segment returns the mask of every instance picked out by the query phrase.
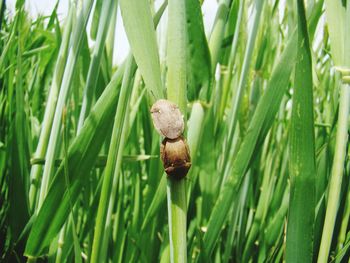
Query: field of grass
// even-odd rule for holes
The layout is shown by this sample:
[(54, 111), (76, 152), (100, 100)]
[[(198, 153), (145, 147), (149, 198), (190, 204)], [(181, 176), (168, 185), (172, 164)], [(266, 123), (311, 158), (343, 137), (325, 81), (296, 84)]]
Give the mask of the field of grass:
[[(15, 12), (11, 16), (4, 0), (0, 4), (0, 262), (218, 262), (282, 262), (303, 263), (350, 262), (350, 152), (348, 147), (350, 96), (350, 0), (219, 0), (215, 21), (208, 34), (204, 30), (201, 6), (205, 0), (71, 0), (67, 17), (63, 21), (58, 18), (56, 6), (51, 15), (31, 19), (24, 8), (25, 0), (17, 0)], [(150, 109), (159, 99), (166, 99), (176, 104), (184, 118), (184, 131), (174, 141), (159, 134), (153, 124)], [(118, 7), (121, 14), (131, 51), (123, 63), (113, 64)]]

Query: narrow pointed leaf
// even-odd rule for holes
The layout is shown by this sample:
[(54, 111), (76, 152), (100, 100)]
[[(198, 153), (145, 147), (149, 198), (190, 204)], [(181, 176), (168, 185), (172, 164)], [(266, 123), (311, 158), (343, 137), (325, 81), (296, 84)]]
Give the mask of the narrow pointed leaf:
[(303, 0), (298, 0), (298, 30), (297, 59), (295, 71), (295, 80), (292, 104), (291, 131), (289, 144), (290, 156), (290, 179), (291, 187), (288, 220), (286, 244), (286, 262), (312, 262), (313, 254), (313, 235), (315, 212), (315, 153), (314, 130), (313, 102), (312, 64), (305, 10)]
[(160, 66), (158, 50), (155, 31), (155, 27), (153, 21), (149, 2), (146, 0), (121, 0), (120, 3), (121, 12), (123, 19), (124, 26), (126, 31), (130, 46), (136, 62), (147, 87), (153, 96), (153, 99), (157, 100), (164, 97), (162, 85), (161, 81)]

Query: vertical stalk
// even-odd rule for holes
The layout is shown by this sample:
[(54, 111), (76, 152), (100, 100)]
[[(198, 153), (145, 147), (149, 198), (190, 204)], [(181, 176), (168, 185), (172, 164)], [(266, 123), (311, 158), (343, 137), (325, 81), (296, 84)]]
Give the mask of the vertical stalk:
[[(251, 30), (248, 38), (247, 47), (244, 54), (244, 58), (242, 68), (240, 75), (238, 86), (234, 92), (234, 94), (232, 97), (232, 107), (229, 115), (228, 134), (226, 146), (224, 148), (224, 157), (223, 164), (228, 163), (227, 158), (232, 155), (229, 154), (233, 144), (234, 138), (238, 117), (239, 110), (243, 93), (249, 74), (250, 65), (251, 63), (254, 50), (255, 42), (260, 23), (260, 19), (263, 7), (264, 1), (257, 0), (255, 3), (255, 12), (253, 26)], [(220, 185), (227, 179), (222, 177)]]
[(179, 181), (168, 179), (167, 182), (167, 199), (169, 223), (170, 250), (170, 254), (171, 262), (174, 263), (187, 262), (187, 256), (186, 233), (186, 216), (187, 212), (186, 203), (186, 187), (185, 180), (183, 179)]
[(59, 140), (59, 135), (61, 128), (61, 120), (62, 116), (63, 108), (66, 102), (68, 94), (72, 81), (75, 67), (81, 47), (85, 33), (85, 29), (89, 16), (94, 0), (89, 0), (84, 3), (74, 30), (74, 34), (72, 39), (72, 43), (67, 60), (66, 67), (63, 76), (61, 87), (59, 94), (56, 108), (54, 116), (47, 150), (45, 159), (45, 164), (38, 203), (38, 208), (40, 208), (46, 196), (48, 189), (50, 178), (53, 172), (54, 166), (54, 161), (55, 155), (57, 151), (57, 147)]
[[(350, 0), (346, 0), (347, 4), (344, 8), (340, 2), (332, 1), (326, 1), (327, 18), (331, 34), (330, 35), (333, 56), (336, 64), (344, 66), (346, 68), (338, 68), (342, 75), (342, 83), (340, 91), (340, 97), (337, 130), (335, 145), (335, 152), (332, 167), (329, 186), (325, 220), (323, 228), (321, 243), (317, 262), (320, 263), (327, 262), (331, 245), (337, 213), (340, 202), (340, 198), (342, 178), (344, 171), (344, 164), (346, 156), (346, 148), (348, 140), (348, 123), (350, 104), (350, 48), (348, 44), (350, 40), (350, 28), (344, 25), (349, 25), (350, 21)], [(338, 29), (338, 24), (344, 26)], [(344, 35), (336, 35), (340, 33)]]
[(350, 185), (348, 185), (348, 189), (346, 199), (344, 211), (340, 229), (338, 237), (337, 248), (337, 254), (344, 246), (344, 242), (346, 241), (347, 227), (349, 222), (350, 214), (350, 188), (349, 190)]
[(236, 55), (237, 51), (239, 33), (243, 15), (245, 0), (241, 0), (239, 4), (238, 16), (236, 22), (234, 35), (231, 47), (228, 64), (228, 68), (227, 70), (228, 74), (225, 76), (222, 89), (223, 89), (219, 107), (219, 116), (218, 121), (219, 119), (221, 120), (223, 116), (227, 101), (228, 93), (231, 86), (232, 76), (233, 78), (233, 74), (232, 72)]
[(332, 168), (329, 188), (326, 214), (325, 221), (322, 234), (322, 238), (318, 258), (318, 263), (324, 263), (328, 262), (329, 252), (333, 235), (333, 231), (339, 204), (340, 192), (346, 154), (346, 148), (348, 137), (347, 130), (348, 132), (348, 120), (350, 104), (350, 86), (345, 83), (341, 85), (340, 98), (338, 122), (337, 135), (336, 133), (335, 153)]
[[(186, 42), (187, 38), (185, 0), (169, 0), (168, 27), (168, 44), (167, 63), (168, 67), (167, 84), (168, 84), (167, 89), (168, 99), (176, 103), (179, 107), (184, 116), (186, 124), (186, 89), (187, 85), (186, 80)], [(178, 180), (174, 180), (168, 177), (167, 190), (168, 216), (169, 224), (170, 248), (170, 252), (171, 262), (175, 263), (179, 262), (183, 263), (187, 262), (186, 227), (187, 208), (186, 205), (186, 184), (184, 179)]]
[(65, 223), (61, 230), (59, 234), (57, 249), (55, 262), (59, 263), (62, 262), (63, 254), (63, 247), (66, 234), (67, 224), (68, 223)]
[(77, 132), (79, 133), (86, 117), (89, 113), (91, 108), (98, 78), (101, 60), (102, 53), (104, 49), (107, 35), (109, 29), (108, 24), (111, 18), (114, 11), (117, 7), (117, 1), (105, 0), (102, 4), (102, 11), (99, 22), (97, 34), (96, 44), (94, 48), (91, 61), (89, 67), (86, 84), (85, 85), (83, 98), (82, 105), (80, 113)]
[(167, 79), (167, 93), (168, 99), (176, 103), (179, 107), (185, 118), (186, 118), (186, 109), (187, 105), (186, 96), (186, 85), (187, 87), (186, 78), (186, 38), (187, 40), (186, 24), (185, 1), (183, 0), (178, 1), (170, 0), (168, 6), (169, 13), (168, 18), (168, 40), (167, 44), (168, 48), (167, 59), (168, 72)]
[[(130, 114), (129, 110), (129, 102), (126, 105), (127, 108), (124, 119), (120, 128), (120, 123), (118, 123), (118, 127), (121, 131), (121, 136), (118, 148), (117, 149), (117, 153), (115, 167), (111, 189), (111, 192), (109, 196), (108, 207), (106, 215), (106, 220), (105, 220), (103, 237), (100, 250), (100, 255), (99, 259), (101, 262), (105, 262), (107, 253), (110, 236), (112, 236), (111, 231), (112, 233), (112, 214), (114, 210), (115, 204), (118, 200), (117, 201), (118, 194), (117, 196), (120, 178), (119, 176), (121, 173), (122, 156), (126, 139), (127, 139), (129, 131), (129, 118)], [(128, 89), (129, 87), (127, 102), (131, 101), (130, 100), (131, 94), (133, 90), (137, 89), (137, 84), (139, 83), (134, 82), (134, 85), (129, 85)], [(129, 72), (129, 79), (131, 80), (132, 76)]]
[(5, 0), (1, 0), (3, 1), (0, 1), (0, 30), (1, 32), (3, 17), (4, 19), (4, 14), (6, 6), (6, 4)]
[(218, 61), (220, 49), (221, 49), (222, 40), (224, 36), (224, 32), (229, 11), (232, 0), (221, 0), (219, 4), (217, 13), (216, 14), (215, 20), (209, 41), (209, 47), (211, 55), (212, 69), (212, 71), (215, 71), (216, 65)]
[[(72, 25), (73, 17), (75, 10), (75, 6), (72, 4), (69, 11), (64, 29), (64, 32), (59, 51), (51, 86), (47, 102), (47, 107), (46, 107), (38, 144), (37, 148), (34, 155), (34, 158), (43, 158), (45, 155), (47, 147), (50, 134), (50, 130), (54, 116), (57, 98), (63, 75), (68, 52), (68, 48)], [(32, 182), (30, 186), (29, 196), (29, 200), (30, 210), (33, 211), (35, 210), (35, 202), (36, 200), (39, 182), (38, 182), (40, 175), (42, 171), (42, 165), (34, 164), (31, 169), (31, 180)]]
[(121, 89), (118, 101), (118, 104), (114, 122), (111, 141), (109, 148), (107, 162), (105, 170), (97, 214), (92, 248), (91, 263), (100, 262), (100, 256), (106, 219), (108, 210), (108, 203), (112, 187), (113, 179), (113, 175), (116, 176), (115, 171), (119, 169), (121, 162), (121, 158), (126, 129), (124, 128), (125, 124), (126, 114), (132, 89), (130, 85), (132, 77), (136, 67), (132, 56), (129, 56), (127, 66), (124, 75)]
[[(111, 70), (113, 66), (113, 60), (115, 37), (115, 33), (117, 22), (117, 17), (118, 1), (113, 1), (113, 5), (112, 8), (114, 8), (109, 27), (108, 33), (107, 33), (105, 49), (106, 49), (106, 55), (108, 59), (108, 66)], [(115, 9), (114, 7), (115, 5)]]

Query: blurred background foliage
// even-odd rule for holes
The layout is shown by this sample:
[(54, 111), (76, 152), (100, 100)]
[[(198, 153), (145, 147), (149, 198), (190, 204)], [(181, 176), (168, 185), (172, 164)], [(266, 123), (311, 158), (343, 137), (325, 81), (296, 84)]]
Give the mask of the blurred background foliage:
[[(327, 0), (288, 1), (277, 0), (219, 0), (213, 27), (205, 33), (201, 5), (206, 1), (186, 0), (186, 49), (174, 52), (186, 56), (187, 100), (187, 138), (192, 158), (192, 167), (186, 179), (187, 199), (187, 261), (192, 262), (344, 262), (349, 258), (349, 222), (350, 210), (348, 133), (350, 52), (350, 0)], [(24, 7), (24, 1), (17, 1), (12, 16), (2, 0), (0, 11), (0, 260), (6, 262), (40, 261), (57, 262), (170, 262), (170, 255), (166, 200), (166, 178), (159, 157), (160, 138), (152, 126), (149, 109), (153, 102), (167, 92), (167, 29), (167, 2), (140, 1), (140, 8), (110, 0), (70, 1), (66, 18), (62, 21), (57, 14), (58, 2), (50, 15), (31, 19)], [(114, 63), (117, 9), (120, 8), (131, 50), (124, 62)]]

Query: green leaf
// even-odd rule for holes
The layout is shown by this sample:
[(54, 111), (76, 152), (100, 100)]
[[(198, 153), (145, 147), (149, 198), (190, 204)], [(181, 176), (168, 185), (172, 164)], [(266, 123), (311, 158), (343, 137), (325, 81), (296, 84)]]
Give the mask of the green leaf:
[(105, 227), (110, 225), (110, 217), (108, 221), (107, 212), (110, 209), (109, 204), (110, 198), (114, 198), (116, 194), (112, 189), (112, 183), (115, 190), (120, 173), (122, 155), (127, 135), (127, 121), (129, 106), (129, 102), (132, 91), (132, 82), (133, 76), (136, 70), (136, 65), (132, 56), (127, 59), (127, 64), (122, 83), (120, 94), (118, 100), (118, 104), (113, 127), (111, 141), (109, 147), (106, 167), (104, 171), (104, 174), (101, 193), (99, 203), (96, 220), (91, 259), (91, 262), (105, 261), (105, 259), (100, 257), (107, 250), (102, 243)]
[[(59, 50), (57, 59), (55, 65), (52, 82), (49, 90), (49, 94), (47, 98), (47, 106), (44, 115), (38, 143), (33, 157), (41, 157), (45, 156), (49, 139), (51, 129), (56, 106), (57, 99), (60, 88), (65, 67), (66, 60), (68, 55), (70, 35), (73, 17), (75, 9), (73, 6), (70, 10), (66, 18), (66, 25), (65, 23), (63, 38)], [(31, 211), (33, 211), (35, 207), (35, 204), (38, 191), (38, 186), (37, 182), (41, 176), (42, 171), (43, 167), (38, 165), (33, 165), (31, 169), (31, 178), (34, 183), (30, 184), (29, 199)]]
[(232, 204), (235, 198), (235, 194), (238, 190), (249, 164), (253, 157), (254, 150), (257, 150), (256, 147), (259, 137), (264, 138), (267, 133), (268, 129), (262, 129), (267, 120), (273, 119), (277, 112), (283, 96), (288, 87), (291, 72), (293, 68), (296, 49), (296, 34), (293, 34), (280, 59), (277, 63), (265, 92), (259, 102), (255, 111), (248, 129), (235, 159), (232, 164), (233, 170), (220, 193), (210, 217), (207, 231), (204, 237), (204, 244), (206, 253), (210, 254), (214, 247), (215, 243), (218, 238)]
[[(75, 139), (69, 149), (67, 158), (69, 179), (71, 186), (69, 190), (70, 194), (69, 196), (63, 176), (64, 170), (63, 163), (60, 167), (50, 185), (49, 191), (35, 221), (26, 246), (25, 254), (29, 256), (38, 256), (44, 254), (45, 248), (49, 245), (51, 240), (55, 237), (68, 217), (70, 208), (69, 199), (70, 195), (72, 200), (76, 200), (85, 182), (84, 178), (91, 170), (94, 165), (102, 145), (111, 127), (114, 114), (117, 103), (117, 99), (122, 78), (125, 66), (123, 64), (117, 71), (108, 85), (96, 103), (88, 117), (85, 121), (81, 131)], [(163, 5), (155, 16), (155, 24), (157, 25), (166, 5)]]
[(102, 16), (101, 14), (102, 6), (104, 1), (100, 0), (96, 0), (95, 2), (95, 6), (92, 18), (92, 20), (90, 32), (91, 39), (96, 40), (96, 37), (98, 33), (99, 23), (101, 22), (99, 22)]
[(44, 250), (48, 247), (52, 239), (56, 236), (66, 220), (69, 214), (70, 210), (69, 198), (75, 201), (80, 193), (82, 187), (87, 180), (84, 178), (90, 171), (93, 166), (102, 145), (112, 125), (111, 119), (113, 118), (117, 102), (117, 98), (119, 91), (118, 87), (121, 82), (124, 67), (120, 67), (107, 87), (97, 102), (84, 124), (81, 131), (69, 148), (67, 159), (69, 180), (71, 182), (70, 195), (68, 193), (64, 176), (64, 164), (61, 165), (50, 185), (48, 193), (34, 223), (28, 239), (25, 255), (30, 256), (38, 256), (44, 254)]
[(121, 12), (125, 29), (133, 55), (147, 87), (152, 95), (154, 100), (157, 100), (164, 97), (161, 79), (159, 57), (154, 24), (152, 18), (150, 6), (149, 2), (146, 0), (121, 0), (120, 3)]
[[(103, 2), (102, 7), (102, 11), (98, 25), (98, 29), (96, 38), (96, 41), (93, 52), (84, 89), (84, 94), (79, 118), (78, 129), (78, 133), (82, 125), (91, 108), (98, 78), (101, 61), (102, 53), (105, 47), (105, 44), (108, 31), (108, 25), (114, 11), (117, 7), (117, 5), (112, 3), (115, 1), (108, 0)], [(102, 2), (102, 1), (97, 1), (96, 5), (98, 5), (98, 2)]]
[(291, 186), (286, 243), (286, 262), (312, 262), (313, 256), (313, 240), (315, 209), (315, 175), (316, 171), (315, 164), (314, 120), (313, 113), (313, 94), (312, 71), (312, 64), (305, 10), (303, 0), (298, 0), (298, 30), (297, 59), (295, 71), (295, 81), (293, 94), (290, 139), (289, 145), (290, 153), (290, 160), (289, 165)]
[[(14, 112), (10, 112), (14, 117), (11, 129), (12, 131), (12, 148), (10, 149), (11, 155), (11, 170), (9, 180), (9, 196), (10, 200), (9, 215), (11, 234), (14, 240), (18, 238), (26, 223), (29, 217), (28, 199), (29, 173), (28, 175), (29, 157), (28, 138), (26, 122), (26, 115), (24, 107), (25, 105), (25, 93), (23, 78), (24, 77), (22, 55), (21, 57), (23, 39), (20, 32), (19, 34), (17, 58), (16, 84), (15, 99), (15, 103)], [(20, 22), (18, 26), (22, 26)]]
[(166, 175), (163, 175), (160, 181), (156, 191), (149, 207), (147, 210), (145, 217), (144, 217), (141, 229), (144, 230), (148, 225), (157, 213), (163, 204), (164, 204), (166, 196)]
[(77, 70), (75, 66), (77, 62), (79, 53), (83, 50), (82, 46), (85, 35), (85, 29), (93, 3), (93, 0), (89, 0), (84, 2), (82, 9), (79, 14), (76, 25), (73, 30), (72, 42), (71, 43), (64, 71), (58, 97), (54, 116), (46, 153), (45, 157), (46, 161), (42, 177), (38, 206), (40, 208), (47, 193), (50, 181), (54, 173), (54, 160), (57, 153), (58, 144), (60, 140), (59, 137), (61, 129), (63, 110), (69, 94), (69, 90), (71, 90), (73, 79), (73, 73)]
[(335, 65), (339, 66), (343, 66), (344, 61), (345, 49), (345, 43), (344, 38), (345, 34), (350, 32), (346, 32), (346, 22), (345, 24), (346, 10), (345, 1), (339, 0), (326, 0), (326, 17), (329, 30), (329, 35), (331, 43), (331, 47), (332, 55)]
[(203, 21), (200, 4), (198, 0), (187, 0), (186, 3), (187, 30), (188, 50), (188, 56), (189, 60), (188, 67), (188, 99), (191, 101), (197, 99), (199, 94), (200, 89), (204, 86), (208, 86), (211, 78), (211, 67), (210, 54), (208, 45), (204, 30)]

